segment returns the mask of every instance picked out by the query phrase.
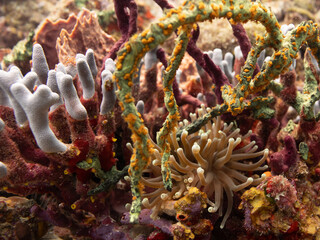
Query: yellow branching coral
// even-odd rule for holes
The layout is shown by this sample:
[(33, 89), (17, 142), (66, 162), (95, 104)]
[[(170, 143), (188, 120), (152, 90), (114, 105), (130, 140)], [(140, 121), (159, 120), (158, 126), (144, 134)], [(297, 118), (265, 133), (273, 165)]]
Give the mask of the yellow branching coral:
[[(222, 214), (222, 210), (223, 196), (225, 191), (227, 197), (228, 205), (220, 227), (223, 228), (227, 219), (231, 213), (233, 202), (233, 192), (239, 191), (252, 184), (257, 185), (265, 178), (264, 174), (260, 177), (256, 175), (248, 178), (244, 172), (265, 170), (267, 166), (261, 166), (265, 161), (268, 154), (268, 149), (256, 153), (257, 147), (254, 140), (246, 145), (243, 140), (247, 138), (251, 134), (251, 130), (244, 136), (239, 135), (240, 129), (234, 127), (233, 123), (229, 124), (223, 123), (219, 116), (211, 122), (209, 122), (197, 132), (189, 135), (187, 131), (183, 131), (180, 142), (177, 141), (176, 133), (177, 129), (170, 134), (171, 154), (169, 160), (169, 164), (172, 172), (173, 186), (172, 191), (168, 192), (164, 187), (161, 175), (161, 158), (160, 149), (156, 144), (152, 163), (144, 172), (144, 177), (141, 178), (141, 183), (153, 190), (142, 195), (143, 199), (142, 203), (144, 207), (153, 209), (152, 217), (156, 217), (162, 210), (165, 206), (166, 201), (179, 199), (185, 195), (190, 187), (196, 187), (207, 194), (208, 198), (207, 203), (209, 206), (208, 211), (213, 213), (219, 210), (220, 217)], [(198, 116), (201, 117), (207, 113), (207, 109), (203, 106), (198, 111)], [(188, 125), (189, 121), (180, 122), (180, 127)], [(196, 120), (197, 114), (190, 114), (192, 121)], [(255, 162), (251, 160), (261, 156), (261, 159)]]

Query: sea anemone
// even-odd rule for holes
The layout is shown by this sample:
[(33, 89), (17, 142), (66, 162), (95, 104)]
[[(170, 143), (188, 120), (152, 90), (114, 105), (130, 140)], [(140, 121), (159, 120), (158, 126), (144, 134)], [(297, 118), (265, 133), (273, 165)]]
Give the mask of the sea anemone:
[[(185, 130), (182, 133), (179, 143), (176, 136), (177, 128), (171, 133), (169, 141), (171, 146), (171, 154), (170, 158), (171, 176), (173, 183), (172, 191), (168, 192), (164, 187), (161, 175), (161, 150), (155, 143), (155, 149), (152, 162), (144, 172), (144, 175), (141, 179), (141, 183), (146, 187), (142, 203), (145, 207), (153, 210), (152, 217), (157, 217), (160, 212), (165, 208), (165, 202), (172, 200), (177, 200), (185, 195), (190, 187), (196, 187), (207, 194), (208, 211), (212, 213), (219, 210), (219, 215), (222, 216), (222, 205), (224, 192), (226, 193), (228, 205), (220, 226), (222, 229), (231, 212), (233, 203), (233, 193), (241, 190), (252, 184), (257, 186), (265, 177), (264, 173), (260, 178), (257, 174), (250, 177), (246, 176), (246, 172), (258, 171), (262, 171), (269, 167), (267, 165), (261, 166), (265, 161), (269, 151), (266, 149), (262, 151), (256, 152), (258, 146), (255, 145), (255, 141), (243, 141), (251, 135), (251, 129), (245, 136), (240, 135), (240, 129), (235, 127), (233, 123), (222, 123), (221, 117), (217, 117), (210, 121), (197, 132), (190, 134)], [(197, 111), (199, 118), (208, 112), (207, 110), (203, 104)], [(178, 125), (182, 128), (190, 124), (186, 119)], [(192, 122), (196, 120), (197, 114), (194, 113), (189, 115)], [(255, 160), (260, 157), (260, 160)]]

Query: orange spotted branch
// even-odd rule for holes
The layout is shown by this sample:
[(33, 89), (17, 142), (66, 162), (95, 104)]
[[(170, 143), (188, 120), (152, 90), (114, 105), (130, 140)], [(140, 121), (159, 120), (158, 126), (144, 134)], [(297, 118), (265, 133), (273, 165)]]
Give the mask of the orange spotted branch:
[(163, 151), (162, 152), (161, 169), (164, 185), (167, 190), (171, 191), (172, 187), (171, 175), (170, 168), (168, 164), (169, 159), (170, 155), (170, 145), (167, 138), (170, 138), (170, 133), (172, 133), (178, 125), (179, 117), (179, 112), (177, 104), (174, 96), (173, 89), (173, 83), (176, 73), (176, 72), (179, 67), (186, 50), (188, 44), (188, 40), (191, 36), (191, 28), (188, 24), (184, 26), (179, 28), (180, 34), (176, 41), (176, 44), (171, 57), (170, 56), (169, 64), (165, 71), (163, 78), (164, 95), (164, 101), (167, 109), (169, 113), (161, 129), (158, 134), (157, 138), (157, 142), (160, 147)]

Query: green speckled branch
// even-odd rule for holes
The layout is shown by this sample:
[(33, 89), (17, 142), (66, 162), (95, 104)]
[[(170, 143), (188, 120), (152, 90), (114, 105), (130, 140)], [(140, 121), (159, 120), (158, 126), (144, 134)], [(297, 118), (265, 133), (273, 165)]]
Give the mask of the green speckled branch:
[[(218, 114), (228, 111), (235, 115), (240, 113), (251, 103), (245, 101), (247, 96), (252, 93), (255, 93), (263, 89), (276, 77), (290, 66), (292, 59), (296, 54), (303, 41), (307, 42), (313, 54), (320, 64), (320, 51), (319, 44), (318, 29), (312, 22), (304, 23), (300, 26), (291, 32), (294, 40), (288, 34), (285, 38), (281, 32), (277, 20), (273, 14), (259, 2), (253, 2), (245, 0), (230, 1), (220, 0), (210, 1), (190, 0), (185, 2), (182, 6), (176, 9), (171, 9), (167, 11), (164, 17), (160, 19), (158, 23), (151, 24), (150, 28), (137, 35), (133, 36), (118, 53), (117, 69), (114, 74), (114, 79), (119, 87), (118, 98), (123, 111), (123, 116), (132, 132), (132, 139), (134, 143), (134, 150), (131, 160), (129, 172), (131, 179), (131, 185), (133, 197), (133, 201), (131, 209), (131, 222), (136, 222), (141, 208), (141, 195), (142, 187), (140, 181), (142, 171), (146, 168), (150, 161), (150, 155), (153, 150), (153, 146), (148, 137), (148, 131), (144, 126), (143, 121), (134, 104), (134, 100), (131, 94), (132, 80), (140, 61), (146, 52), (156, 47), (163, 42), (176, 30), (180, 27), (190, 25), (194, 23), (217, 18), (225, 18), (232, 22), (240, 22), (244, 23), (250, 20), (259, 22), (265, 26), (267, 33), (264, 37), (257, 37), (257, 41), (249, 54), (246, 62), (238, 78), (240, 83), (233, 89), (229, 86), (222, 87), (222, 92), (225, 103), (213, 109), (213, 112), (208, 114), (194, 124), (194, 128), (190, 127), (188, 131), (194, 131), (207, 121)], [(258, 56), (262, 50), (267, 47), (271, 47), (275, 49), (275, 53), (268, 64), (262, 68), (261, 73), (256, 75), (255, 79), (251, 79)], [(168, 92), (172, 92), (171, 87)]]
[[(311, 121), (315, 119), (316, 117), (313, 111), (314, 105), (320, 98), (320, 92), (318, 88), (318, 83), (311, 69), (310, 64), (311, 61), (309, 53), (311, 52), (307, 51), (304, 60), (304, 66), (305, 78), (303, 90), (302, 92), (298, 91), (296, 92), (296, 96), (293, 102), (285, 102), (292, 106), (301, 116), (304, 120)], [(273, 81), (269, 84), (268, 88), (274, 92), (276, 96), (281, 97), (281, 91), (286, 88), (280, 83), (276, 83)]]
[(172, 85), (177, 71), (184, 56), (189, 40), (191, 32), (192, 27), (186, 25), (185, 29), (183, 28), (180, 29), (180, 34), (176, 41), (176, 44), (171, 57), (170, 56), (169, 64), (163, 76), (164, 100), (167, 109), (169, 113), (162, 127), (157, 136), (157, 142), (160, 148), (163, 150), (162, 155), (161, 166), (162, 176), (165, 188), (170, 191), (172, 190), (171, 172), (168, 163), (170, 155), (170, 145), (168, 139), (174, 128), (178, 126), (179, 116), (179, 112), (178, 107), (176, 101), (174, 97)]

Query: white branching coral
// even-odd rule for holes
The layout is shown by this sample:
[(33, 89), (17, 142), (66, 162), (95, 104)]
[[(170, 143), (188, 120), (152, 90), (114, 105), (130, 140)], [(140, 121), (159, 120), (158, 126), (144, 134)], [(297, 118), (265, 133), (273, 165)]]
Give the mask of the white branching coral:
[[(266, 149), (262, 151), (256, 152), (257, 148), (254, 141), (243, 141), (251, 135), (251, 130), (244, 136), (239, 135), (240, 129), (234, 127), (233, 123), (227, 124), (222, 122), (219, 116), (201, 128), (198, 132), (188, 135), (187, 131), (182, 132), (180, 144), (177, 140), (176, 135), (177, 130), (171, 134), (170, 144), (171, 148), (170, 165), (172, 173), (173, 185), (172, 191), (168, 192), (163, 186), (161, 174), (161, 159), (160, 148), (156, 146), (153, 157), (154, 159), (146, 171), (141, 181), (147, 188), (143, 196), (143, 206), (153, 210), (152, 217), (156, 217), (162, 210), (165, 206), (166, 201), (172, 200), (176, 200), (185, 195), (190, 187), (196, 187), (207, 194), (208, 198), (209, 212), (215, 212), (219, 210), (220, 217), (222, 214), (222, 206), (224, 193), (226, 194), (228, 205), (220, 227), (223, 228), (227, 219), (231, 213), (233, 202), (233, 193), (241, 190), (252, 184), (257, 186), (265, 177), (263, 173), (260, 178), (257, 174), (250, 177), (246, 176), (246, 172), (259, 171), (263, 171), (268, 167), (267, 165), (261, 166), (265, 161), (269, 151)], [(197, 110), (199, 117), (202, 116), (207, 112), (204, 106)], [(188, 125), (189, 121), (185, 120), (180, 123), (180, 127)], [(196, 120), (196, 114), (190, 114), (192, 121)], [(259, 156), (261, 160), (256, 160)]]

